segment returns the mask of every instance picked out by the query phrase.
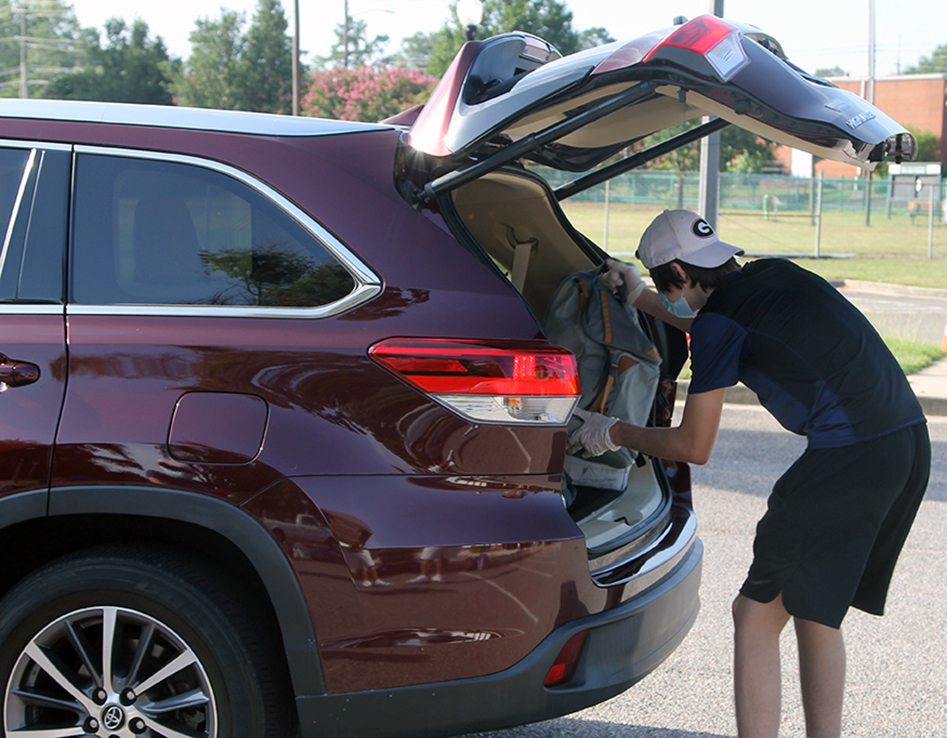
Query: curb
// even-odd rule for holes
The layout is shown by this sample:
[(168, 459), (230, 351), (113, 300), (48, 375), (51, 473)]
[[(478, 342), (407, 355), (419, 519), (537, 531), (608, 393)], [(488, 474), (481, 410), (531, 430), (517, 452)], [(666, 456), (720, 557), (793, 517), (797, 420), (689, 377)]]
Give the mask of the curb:
[(846, 288), (863, 291), (891, 294), (900, 294), (931, 298), (947, 298), (947, 289), (909, 286), (888, 283), (846, 279), (829, 280), (832, 285), (842, 289)]
[[(725, 395), (725, 403), (732, 404), (761, 406), (755, 393), (741, 383), (732, 387), (727, 388)], [(925, 395), (916, 395), (926, 416), (947, 416), (947, 398), (941, 397), (933, 397)], [(689, 380), (678, 380), (678, 397), (685, 397), (689, 389)]]

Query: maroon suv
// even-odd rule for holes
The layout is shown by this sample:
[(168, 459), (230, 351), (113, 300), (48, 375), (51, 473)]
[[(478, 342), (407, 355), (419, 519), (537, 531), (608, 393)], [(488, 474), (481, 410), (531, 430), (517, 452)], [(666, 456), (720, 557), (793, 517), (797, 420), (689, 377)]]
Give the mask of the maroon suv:
[[(566, 221), (558, 200), (729, 122), (820, 154), (861, 163), (912, 154), (912, 137), (870, 105), (792, 67), (773, 40), (751, 28), (704, 16), (686, 25), (560, 59), (547, 43), (522, 33), (466, 44), (426, 107), (380, 126), (176, 108), (7, 100), (0, 105), (0, 353), (0, 552), (0, 683), (5, 734), (128, 736), (432, 736), (502, 727), (564, 714), (617, 695), (660, 664), (684, 638), (698, 611), (701, 544), (695, 533), (687, 468), (639, 457), (616, 484), (565, 484), (567, 424), (581, 394), (577, 357), (546, 339), (541, 319), (563, 277), (597, 269), (605, 255)], [(685, 356), (683, 335), (634, 314), (660, 358), (661, 379), (650, 423), (667, 422), (674, 378)], [(707, 114), (718, 116), (695, 133), (605, 168), (596, 166), (655, 130)], [(570, 171), (595, 170), (555, 192), (522, 163), (526, 159)]]

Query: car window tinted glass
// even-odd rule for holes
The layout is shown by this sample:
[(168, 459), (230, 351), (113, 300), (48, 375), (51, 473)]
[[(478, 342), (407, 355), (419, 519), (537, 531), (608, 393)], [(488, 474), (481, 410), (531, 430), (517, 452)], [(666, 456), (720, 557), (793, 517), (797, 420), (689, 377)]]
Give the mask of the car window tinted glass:
[(8, 233), (14, 208), (23, 178), (25, 166), (31, 151), (27, 149), (0, 149), (0, 237), (5, 245), (9, 237)]
[(325, 305), (346, 296), (355, 288), (354, 279), (319, 242), (286, 213), (249, 186), (218, 172), (186, 164), (109, 156), (82, 155), (77, 159), (72, 275), (72, 301), (82, 304), (159, 304), (283, 306), (292, 307)]

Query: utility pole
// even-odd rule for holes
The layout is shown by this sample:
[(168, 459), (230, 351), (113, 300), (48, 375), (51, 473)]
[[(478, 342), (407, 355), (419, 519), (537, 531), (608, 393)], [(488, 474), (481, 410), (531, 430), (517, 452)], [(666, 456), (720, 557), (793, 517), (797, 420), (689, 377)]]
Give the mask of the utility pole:
[(349, 31), (350, 19), (348, 7), (348, 0), (344, 0), (344, 17), (343, 40), (343, 67), (348, 69), (349, 63)]
[(299, 0), (294, 0), (294, 30), (292, 42), (292, 116), (298, 116), (300, 112), (300, 86), (299, 82), (300, 62), (300, 33), (299, 10)]
[(25, 99), (29, 97), (27, 66), (27, 29), (25, 8), (20, 7), (20, 94), (20, 98)]
[[(718, 225), (719, 197), (720, 131), (701, 139), (700, 166), (699, 209), (705, 220), (716, 230)], [(724, 0), (711, 0), (710, 7), (710, 13), (722, 18), (724, 11)], [(708, 122), (709, 118), (705, 117), (703, 122)]]
[[(867, 96), (868, 102), (873, 105), (875, 96), (875, 7), (874, 0), (868, 0), (869, 12), (869, 32), (868, 55), (869, 77), (868, 81)], [(866, 206), (865, 211), (865, 225), (870, 227), (871, 213), (871, 203), (873, 171), (869, 170), (867, 178)]]

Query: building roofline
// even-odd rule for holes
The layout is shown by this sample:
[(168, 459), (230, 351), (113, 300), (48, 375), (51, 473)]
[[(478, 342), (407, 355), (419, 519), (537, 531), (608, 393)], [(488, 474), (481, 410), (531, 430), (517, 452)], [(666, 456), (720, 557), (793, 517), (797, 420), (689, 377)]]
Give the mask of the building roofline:
[(215, 131), (220, 132), (275, 136), (319, 136), (366, 131), (392, 130), (392, 126), (271, 114), (171, 106), (55, 100), (7, 99), (0, 102), (0, 118), (11, 118), (53, 120)]
[[(874, 78), (875, 82), (890, 80), (908, 80), (912, 79), (921, 80), (929, 80), (938, 79), (947, 80), (947, 73), (921, 73), (919, 74), (911, 74), (889, 75)], [(829, 77), (824, 78), (834, 83), (847, 81), (850, 82), (866, 82), (870, 81), (870, 77), (864, 76), (843, 76), (839, 77)]]

